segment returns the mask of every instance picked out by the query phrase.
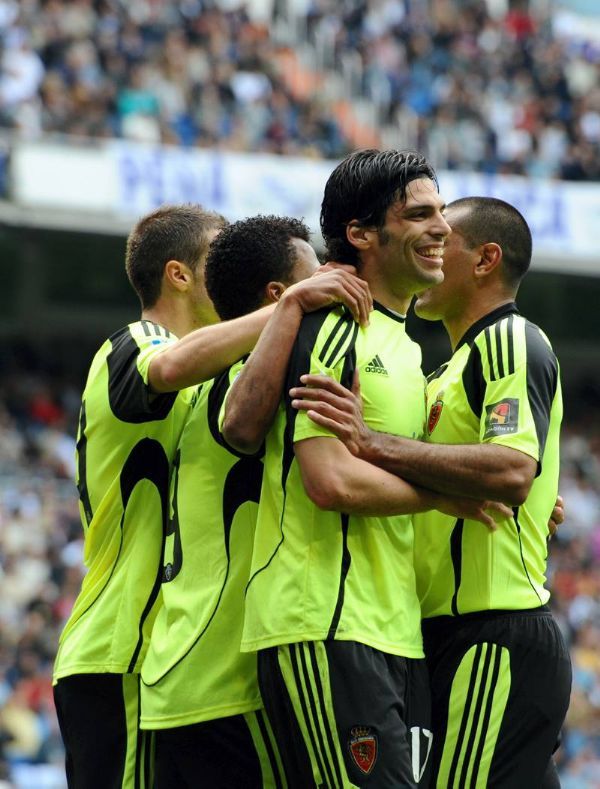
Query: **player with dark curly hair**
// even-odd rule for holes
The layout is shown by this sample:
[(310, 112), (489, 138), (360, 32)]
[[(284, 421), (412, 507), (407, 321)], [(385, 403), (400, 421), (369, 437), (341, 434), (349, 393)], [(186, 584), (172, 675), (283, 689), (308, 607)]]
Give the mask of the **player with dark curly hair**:
[[(282, 785), (280, 767), (258, 690), (255, 656), (240, 653), (245, 586), (249, 575), (254, 529), (262, 476), (262, 457), (243, 457), (229, 446), (220, 433), (219, 416), (229, 388), (244, 363), (240, 361), (213, 380), (204, 384), (194, 402), (175, 454), (165, 552), (161, 608), (157, 616), (142, 673), (142, 728), (156, 731), (156, 789), (203, 785), (216, 789), (273, 787)], [(234, 223), (223, 229), (212, 243), (205, 266), (206, 287), (221, 318), (236, 319), (263, 306), (277, 303), (272, 319), (281, 341), (295, 335), (303, 313), (341, 299), (365, 322), (371, 305), (367, 285), (344, 270), (332, 270), (310, 277), (320, 268), (305, 224), (289, 217), (261, 216)], [(273, 411), (280, 397), (280, 390), (271, 397)]]

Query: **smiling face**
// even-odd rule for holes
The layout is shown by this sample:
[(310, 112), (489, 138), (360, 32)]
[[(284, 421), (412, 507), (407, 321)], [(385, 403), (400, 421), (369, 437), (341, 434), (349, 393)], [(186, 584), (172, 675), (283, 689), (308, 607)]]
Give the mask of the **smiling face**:
[(445, 212), (445, 218), (453, 229), (452, 234), (446, 238), (443, 259), (443, 268), (444, 278), (442, 283), (421, 292), (415, 303), (415, 312), (419, 317), (429, 320), (451, 320), (459, 316), (468, 300), (468, 295), (473, 285), (473, 269), (481, 255), (480, 247), (470, 248), (460, 230), (461, 209), (449, 209)]
[(443, 281), (443, 258), (444, 242), (451, 230), (442, 213), (444, 202), (438, 193), (434, 182), (426, 177), (411, 181), (406, 187), (406, 201), (393, 203), (387, 211), (384, 225), (378, 232), (372, 248), (378, 270), (378, 277), (395, 295), (409, 297)]

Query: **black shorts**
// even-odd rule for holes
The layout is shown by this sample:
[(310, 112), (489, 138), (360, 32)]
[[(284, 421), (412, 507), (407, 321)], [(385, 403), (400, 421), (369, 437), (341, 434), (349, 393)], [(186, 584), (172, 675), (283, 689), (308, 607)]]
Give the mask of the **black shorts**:
[(81, 674), (60, 679), (54, 689), (54, 696), (60, 730), (65, 748), (66, 772), (69, 789), (144, 789), (153, 785), (153, 755), (152, 734), (139, 728), (139, 676), (131, 674)]
[(485, 612), (454, 617), (439, 617), (422, 621), (427, 664), (430, 672), (434, 739), (433, 756), (434, 785), (446, 789), (469, 787), (493, 787), (497, 789), (531, 789), (553, 784), (552, 756), (569, 703), (571, 683), (571, 668), (569, 654), (561, 633), (547, 608), (543, 607), (531, 611), (509, 612)]
[(409, 659), (388, 654), (356, 642), (328, 641), (324, 642), (305, 642), (262, 650), (258, 654), (259, 683), (264, 704), (275, 734), (290, 789), (369, 787), (376, 789), (428, 786), (431, 747), (430, 702), (427, 672), (424, 660)]
[(154, 789), (252, 789), (284, 789), (283, 772), (272, 733), (264, 712), (258, 711), (169, 729), (155, 731), (156, 743), (156, 781)]

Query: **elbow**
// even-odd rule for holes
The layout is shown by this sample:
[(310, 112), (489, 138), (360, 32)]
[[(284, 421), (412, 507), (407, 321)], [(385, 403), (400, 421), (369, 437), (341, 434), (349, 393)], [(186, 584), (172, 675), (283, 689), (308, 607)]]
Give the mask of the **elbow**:
[(172, 360), (167, 352), (163, 352), (154, 359), (149, 370), (149, 376), (151, 388), (158, 393), (165, 393), (177, 391), (181, 390), (181, 371), (179, 366)]
[(333, 477), (333, 475), (326, 480), (320, 479), (303, 479), (306, 493), (312, 502), (321, 510), (343, 512), (347, 510), (349, 506), (349, 498), (340, 480)]
[(519, 470), (515, 469), (506, 475), (506, 479), (502, 489), (503, 493), (501, 500), (510, 506), (517, 507), (523, 505), (529, 494), (532, 484), (532, 480), (529, 475)]
[(259, 451), (263, 442), (263, 436), (256, 433), (248, 423), (240, 424), (233, 418), (226, 417), (222, 429), (222, 434), (226, 442), (234, 449), (240, 453), (246, 455), (252, 455)]

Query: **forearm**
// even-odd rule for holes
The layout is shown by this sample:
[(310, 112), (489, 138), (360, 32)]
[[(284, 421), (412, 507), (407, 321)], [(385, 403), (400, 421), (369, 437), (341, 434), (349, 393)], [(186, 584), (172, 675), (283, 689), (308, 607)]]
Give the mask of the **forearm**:
[(373, 465), (349, 455), (342, 464), (327, 464), (327, 468), (307, 470), (306, 465), (300, 464), (304, 486), (311, 500), (322, 509), (366, 516), (382, 516), (417, 513), (436, 508), (440, 497), (431, 491), (411, 484), (397, 476)]
[(416, 484), (425, 486), (441, 493), (481, 499), (491, 499), (517, 506), (524, 501), (535, 474), (536, 463), (533, 459), (516, 450), (494, 444), (452, 445), (444, 444), (431, 444), (370, 431), (368, 443), (361, 448), (360, 458)]
[(197, 384), (215, 377), (252, 350), (275, 308), (269, 306), (245, 316), (221, 323), (201, 328), (187, 335), (155, 357), (150, 364), (148, 376), (151, 388), (157, 393), (176, 391)]
[(272, 423), (283, 393), (283, 385), (290, 356), (304, 312), (295, 300), (282, 298), (228, 394), (222, 431), (227, 442), (240, 452), (253, 453), (259, 449)]

